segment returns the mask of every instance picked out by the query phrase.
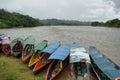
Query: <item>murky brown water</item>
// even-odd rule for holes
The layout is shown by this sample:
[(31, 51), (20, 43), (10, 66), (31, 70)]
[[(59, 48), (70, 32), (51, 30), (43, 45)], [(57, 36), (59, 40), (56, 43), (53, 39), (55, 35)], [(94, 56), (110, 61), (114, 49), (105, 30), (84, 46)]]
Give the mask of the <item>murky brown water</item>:
[(45, 39), (49, 41), (47, 42), (50, 43), (53, 41), (57, 40), (61, 41), (62, 44), (68, 43), (72, 44), (70, 43), (76, 42), (76, 41), (81, 43), (87, 50), (88, 51), (89, 46), (92, 45), (96, 46), (99, 51), (100, 49), (101, 53), (102, 53), (108, 57), (114, 62), (120, 66), (120, 28), (111, 28), (99, 27), (83, 26), (44, 26), (42, 27), (26, 28), (21, 28), (5, 29), (0, 29), (0, 33), (8, 33), (11, 37), (11, 39), (13, 39), (17, 37), (21, 37), (25, 39), (27, 36), (32, 35), (34, 36), (36, 40), (36, 44), (40, 41)]

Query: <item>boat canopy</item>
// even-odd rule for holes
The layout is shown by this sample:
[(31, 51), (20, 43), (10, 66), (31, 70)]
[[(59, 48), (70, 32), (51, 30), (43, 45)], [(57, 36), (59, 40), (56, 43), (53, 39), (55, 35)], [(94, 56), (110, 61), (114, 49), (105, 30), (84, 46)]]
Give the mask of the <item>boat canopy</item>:
[(0, 33), (0, 44), (4, 44), (2, 45), (7, 44), (11, 44), (11, 42), (8, 35), (3, 33)]
[(80, 51), (70, 54), (70, 63), (81, 62), (83, 61), (81, 60), (85, 60), (85, 62), (90, 63), (90, 61), (89, 54), (87, 53), (81, 52)]
[(70, 50), (70, 54), (74, 53), (75, 52), (80, 52), (78, 51), (82, 52), (86, 52), (85, 48), (79, 43), (78, 42), (74, 42), (71, 46)]
[(7, 34), (1, 33), (0, 32), (0, 37), (1, 39), (7, 36)]
[(2, 38), (2, 42), (3, 46), (5, 44), (11, 44), (11, 43), (10, 39), (6, 36), (7, 37)]
[(87, 54), (85, 48), (79, 43), (78, 42), (74, 42), (71, 46), (70, 51), (70, 63), (81, 62), (83, 60), (85, 60), (85, 62), (90, 63), (90, 60), (88, 52)]
[(69, 54), (70, 49), (70, 45), (68, 44), (67, 44), (60, 46), (49, 58), (49, 60), (53, 59), (62, 60), (62, 61), (66, 59)]
[(49, 45), (44, 49), (40, 52), (42, 52), (49, 53), (47, 54), (52, 54), (60, 45), (60, 41), (56, 41), (54, 42)]
[(47, 45), (47, 41), (44, 40), (41, 42), (36, 46), (35, 46), (34, 50), (43, 50)]
[(17, 42), (18, 41), (24, 42), (23, 41), (23, 39), (19, 37), (17, 39), (16, 37), (13, 41), (12, 39), (12, 44)]
[(35, 38), (33, 36), (29, 36), (24, 40), (24, 44), (34, 44), (35, 42)]
[(120, 77), (120, 67), (113, 62), (102, 54), (100, 54), (102, 53), (95, 48), (97, 47), (91, 46), (89, 48), (89, 52), (91, 57), (94, 62), (103, 73), (107, 76), (109, 76), (107, 77), (111, 80), (115, 80), (115, 78)]

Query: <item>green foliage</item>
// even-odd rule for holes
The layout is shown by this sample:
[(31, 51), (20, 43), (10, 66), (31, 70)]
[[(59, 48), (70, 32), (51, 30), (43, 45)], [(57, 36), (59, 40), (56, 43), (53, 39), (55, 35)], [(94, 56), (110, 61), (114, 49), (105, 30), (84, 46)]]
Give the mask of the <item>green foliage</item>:
[(112, 19), (114, 20), (110, 20), (104, 23), (102, 22), (92, 22), (92, 24), (90, 25), (95, 26), (101, 26), (114, 27), (120, 28), (120, 20), (118, 19)]
[(0, 28), (9, 28), (8, 25), (3, 22), (0, 22)]
[(120, 27), (120, 20), (118, 19), (112, 19), (114, 20), (110, 20), (105, 23), (105, 26), (112, 27)]
[(92, 22), (91, 25), (94, 26), (104, 26), (104, 23), (100, 22)]
[(40, 20), (40, 22), (41, 22), (45, 25), (65, 25), (74, 26), (74, 25), (78, 26), (82, 25), (83, 26), (88, 26), (92, 23), (88, 22), (82, 22), (74, 20), (66, 20), (52, 19), (47, 19), (43, 20)]
[(40, 25), (44, 25), (40, 23), (38, 19), (33, 18), (27, 15), (23, 15), (18, 13), (13, 12), (13, 13), (8, 12), (3, 9), (0, 9), (0, 28), (5, 28), (18, 27), (31, 27)]
[(45, 80), (45, 78), (43, 77), (39, 77), (35, 80)]
[(82, 22), (74, 20), (65, 20), (53, 19), (49, 19), (41, 20), (33, 18), (27, 15), (24, 15), (14, 12), (11, 13), (3, 9), (0, 9), (0, 28), (5, 28), (20, 27), (32, 27), (36, 26), (51, 25), (64, 25), (75, 26), (73, 25), (79, 26), (80, 25), (84, 26), (88, 26), (92, 23), (88, 22)]

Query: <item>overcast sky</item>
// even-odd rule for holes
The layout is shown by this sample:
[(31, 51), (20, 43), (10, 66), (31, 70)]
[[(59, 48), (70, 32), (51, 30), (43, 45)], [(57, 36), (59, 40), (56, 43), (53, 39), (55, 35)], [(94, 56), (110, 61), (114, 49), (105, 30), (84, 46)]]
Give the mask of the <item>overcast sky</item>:
[(104, 21), (116, 18), (119, 18), (120, 20), (120, 0), (0, 0), (0, 9), (4, 8), (5, 9), (12, 12), (16, 12), (21, 13), (27, 15), (29, 15), (35, 18), (44, 19), (50, 18), (65, 19), (70, 20), (70, 19), (74, 20), (87, 21)]

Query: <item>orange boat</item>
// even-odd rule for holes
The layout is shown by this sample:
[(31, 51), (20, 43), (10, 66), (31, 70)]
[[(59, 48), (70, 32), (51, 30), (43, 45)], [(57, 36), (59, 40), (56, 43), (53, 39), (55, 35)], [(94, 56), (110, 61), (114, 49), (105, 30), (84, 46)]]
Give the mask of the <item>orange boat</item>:
[(47, 46), (49, 47), (47, 47), (43, 50), (42, 50), (41, 54), (44, 55), (40, 57), (33, 70), (34, 74), (35, 73), (43, 68), (48, 65), (51, 61), (48, 60), (49, 56), (60, 46), (60, 42), (58, 41), (56, 41), (51, 44)]
[(25, 47), (23, 51), (22, 52), (22, 59), (23, 63), (25, 63), (29, 60), (32, 55), (35, 41), (34, 37), (30, 36), (29, 36), (24, 40), (23, 44), (24, 42)]
[(41, 54), (41, 51), (47, 46), (47, 42), (48, 41), (44, 40), (38, 44), (33, 50), (35, 50), (35, 54), (33, 51), (33, 54), (31, 58), (30, 59), (28, 66), (31, 67), (35, 65), (39, 59), (40, 56), (45, 56)]
[(65, 69), (69, 62), (68, 55), (69, 55), (70, 45), (66, 44), (66, 45), (61, 46), (47, 59), (51, 60), (51, 63), (48, 68), (45, 80), (53, 80)]

